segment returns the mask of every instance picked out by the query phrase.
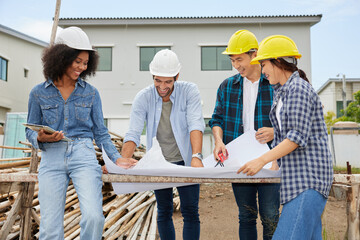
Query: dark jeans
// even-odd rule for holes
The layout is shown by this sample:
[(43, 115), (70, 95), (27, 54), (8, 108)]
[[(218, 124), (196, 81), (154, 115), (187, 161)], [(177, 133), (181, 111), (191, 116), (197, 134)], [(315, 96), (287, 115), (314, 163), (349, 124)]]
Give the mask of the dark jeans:
[(245, 184), (233, 183), (232, 185), (234, 194), (239, 210), (239, 238), (242, 240), (252, 240), (257, 239), (256, 219), (258, 215), (258, 211), (256, 195), (258, 195), (260, 217), (263, 227), (263, 240), (271, 240), (277, 225), (279, 218), (280, 195), (279, 192), (280, 184), (275, 183), (267, 184)]
[[(185, 186), (181, 187), (176, 187), (179, 193), (180, 199), (180, 207), (183, 218), (184, 223), (183, 230), (183, 240), (198, 240), (200, 236), (200, 223), (198, 209), (200, 184), (196, 184), (194, 185)], [(156, 202), (157, 200), (158, 215), (157, 219), (159, 235), (162, 240), (175, 240), (175, 231), (172, 218), (173, 212), (173, 188), (166, 188), (168, 189), (155, 190)], [(180, 165), (184, 164), (174, 163)]]

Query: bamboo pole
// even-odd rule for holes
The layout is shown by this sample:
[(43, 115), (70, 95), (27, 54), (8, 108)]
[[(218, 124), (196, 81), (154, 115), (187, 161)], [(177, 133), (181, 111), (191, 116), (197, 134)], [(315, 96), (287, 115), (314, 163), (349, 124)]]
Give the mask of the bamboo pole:
[(138, 234), (140, 230), (140, 229), (145, 217), (152, 205), (148, 205), (145, 209), (141, 214), (131, 229), (131, 231), (129, 233), (128, 238), (131, 240), (136, 240), (137, 236), (138, 238)]
[(150, 199), (143, 203), (138, 206), (127, 213), (117, 221), (110, 227), (106, 233), (104, 233), (103, 237), (109, 237), (109, 235), (115, 228), (119, 228), (120, 225), (126, 220), (130, 219), (133, 214), (134, 214), (141, 209), (155, 201), (155, 197), (154, 196), (150, 198)]
[(109, 240), (114, 240), (121, 235), (131, 228), (133, 225), (139, 218), (142, 214), (147, 208), (147, 206), (144, 207), (140, 209), (140, 210), (136, 212), (135, 216), (122, 228), (108, 239)]
[(136, 197), (137, 197), (136, 200), (131, 203), (126, 209), (129, 211), (130, 211), (135, 208), (135, 207), (139, 205), (139, 203), (143, 201), (144, 199), (149, 197), (152, 193), (149, 191), (145, 191), (147, 192), (142, 192), (137, 194)]
[(29, 160), (31, 159), (31, 157), (23, 157), (21, 158), (8, 158), (0, 159), (0, 162), (11, 161), (27, 160)]
[(21, 150), (29, 150), (29, 148), (20, 147), (8, 146), (0, 146), (0, 148), (6, 149)]
[(56, 6), (55, 11), (54, 20), (52, 28), (50, 43), (50, 45), (53, 45), (55, 40), (56, 33), (58, 25), (60, 10), (61, 4), (61, 0), (57, 0), (56, 2)]
[(40, 226), (40, 219), (38, 215), (36, 213), (34, 209), (31, 209), (31, 215), (35, 222)]
[(30, 162), (30, 160), (25, 160), (23, 161), (19, 161), (15, 162), (7, 163), (0, 164), (0, 169), (15, 167), (20, 166), (28, 165)]
[(140, 239), (138, 240), (145, 240), (150, 224), (151, 219), (152, 215), (152, 214), (154, 210), (155, 205), (154, 204), (150, 206), (152, 207), (150, 208), (145, 221), (141, 234)]
[(81, 214), (79, 210), (78, 212), (77, 212), (74, 214), (66, 218), (64, 216), (64, 228), (66, 228), (69, 223), (70, 223), (77, 217)]
[(70, 223), (68, 225), (64, 230), (64, 238), (66, 238), (68, 236), (78, 228), (80, 227), (79, 224), (79, 223), (81, 219), (81, 215), (80, 215), (77, 217)]
[(0, 232), (0, 240), (6, 240), (7, 236), (9, 233), (13, 225), (18, 214), (17, 214), (21, 207), (22, 198), (24, 193), (25, 192), (21, 191), (20, 192), (13, 205), (9, 213), (9, 215), (5, 223), (1, 229)]
[(66, 236), (65, 240), (71, 240), (78, 236), (79, 235), (81, 230), (80, 227), (80, 225), (78, 228), (67, 237)]
[(22, 141), (19, 141), (20, 144), (22, 144), (31, 148), (32, 147), (31, 143)]
[(146, 240), (155, 240), (156, 236), (157, 220), (157, 203), (155, 203), (155, 204), (152, 217), (151, 222), (151, 223), (148, 234)]

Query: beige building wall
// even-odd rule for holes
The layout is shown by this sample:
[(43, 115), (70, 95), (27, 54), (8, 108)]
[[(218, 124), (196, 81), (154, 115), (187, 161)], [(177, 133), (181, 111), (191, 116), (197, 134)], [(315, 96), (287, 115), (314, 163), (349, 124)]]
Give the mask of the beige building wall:
[[(5, 121), (6, 112), (27, 112), (28, 97), (31, 89), (33, 88), (35, 84), (39, 83), (44, 80), (42, 73), (41, 55), (42, 51), (46, 45), (46, 43), (40, 41), (0, 25), (0, 56), (3, 58), (8, 60), (7, 77), (7, 81), (0, 80), (0, 123)], [(26, 78), (24, 72), (26, 70), (29, 72)]]

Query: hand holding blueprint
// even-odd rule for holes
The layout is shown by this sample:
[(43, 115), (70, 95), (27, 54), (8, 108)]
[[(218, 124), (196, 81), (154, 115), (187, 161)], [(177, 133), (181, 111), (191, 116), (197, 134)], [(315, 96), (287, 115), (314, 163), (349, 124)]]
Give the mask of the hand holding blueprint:
[[(103, 150), (103, 158), (109, 173), (118, 174), (138, 175), (157, 176), (185, 177), (212, 178), (269, 178), (280, 177), (280, 171), (274, 171), (266, 169), (263, 169), (254, 176), (247, 176), (241, 173), (237, 174), (237, 170), (245, 163), (260, 156), (269, 150), (268, 146), (265, 144), (261, 144), (255, 140), (255, 131), (249, 131), (226, 145), (230, 157), (224, 162), (224, 168), (214, 168), (216, 162), (212, 154), (203, 160), (204, 168), (197, 168), (175, 165), (167, 162), (162, 154), (160, 146), (156, 139), (153, 140), (153, 146), (138, 163), (133, 169), (124, 169), (113, 163)], [(185, 183), (181, 184), (177, 183), (112, 183), (115, 193), (120, 194), (173, 187), (189, 185), (194, 183)], [(263, 168), (270, 168), (271, 165), (267, 165)]]

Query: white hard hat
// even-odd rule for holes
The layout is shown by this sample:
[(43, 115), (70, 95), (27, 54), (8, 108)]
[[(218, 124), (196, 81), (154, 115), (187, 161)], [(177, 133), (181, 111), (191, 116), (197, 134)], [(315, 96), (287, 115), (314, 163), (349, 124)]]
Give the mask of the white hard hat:
[(168, 77), (172, 77), (176, 76), (179, 72), (181, 68), (181, 64), (179, 62), (177, 55), (172, 51), (168, 49), (164, 49), (156, 53), (152, 61), (149, 66), (151, 74), (157, 76)]
[(88, 37), (85, 32), (81, 29), (77, 27), (69, 27), (67, 28), (62, 30), (57, 36), (55, 40), (55, 44), (64, 44), (71, 48), (81, 50), (87, 50), (94, 51), (94, 50), (91, 45)]

